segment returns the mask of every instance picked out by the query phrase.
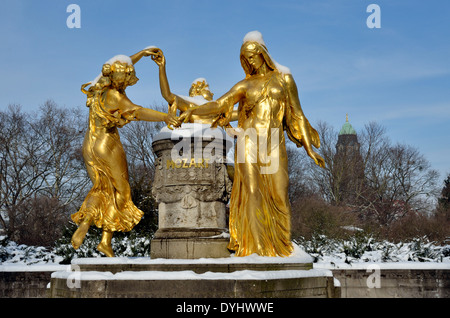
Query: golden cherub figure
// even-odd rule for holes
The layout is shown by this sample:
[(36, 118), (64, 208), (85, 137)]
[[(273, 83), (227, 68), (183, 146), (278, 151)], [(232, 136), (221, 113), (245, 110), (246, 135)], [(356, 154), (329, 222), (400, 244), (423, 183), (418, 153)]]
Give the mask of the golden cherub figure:
[[(163, 97), (169, 104), (169, 108), (168, 113), (176, 115), (178, 109), (181, 114), (190, 108), (205, 104), (213, 100), (214, 95), (211, 91), (208, 83), (205, 78), (198, 78), (193, 81), (189, 90), (189, 96), (184, 96), (173, 94), (170, 89), (166, 71), (166, 58), (161, 50), (156, 54), (151, 57), (159, 67), (160, 90)], [(192, 114), (188, 121), (191, 123), (213, 124), (216, 120), (217, 115), (200, 115), (200, 116)], [(231, 115), (230, 121), (234, 121), (237, 120), (237, 109)]]

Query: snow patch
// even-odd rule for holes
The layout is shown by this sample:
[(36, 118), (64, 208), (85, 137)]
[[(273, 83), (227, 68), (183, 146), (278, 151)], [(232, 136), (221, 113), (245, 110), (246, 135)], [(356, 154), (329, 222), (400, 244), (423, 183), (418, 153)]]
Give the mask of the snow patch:
[(156, 264), (215, 264), (254, 264), (267, 263), (271, 264), (288, 263), (312, 263), (313, 258), (297, 245), (293, 243), (294, 247), (294, 251), (289, 257), (275, 257), (261, 256), (254, 254), (243, 257), (236, 257), (233, 253), (230, 257), (220, 258), (210, 258), (188, 259), (165, 259), (161, 258), (155, 259), (151, 259), (147, 257), (132, 258), (125, 257), (103, 258), (81, 258), (72, 260), (72, 264), (76, 265), (91, 264)]
[(25, 266), (32, 265), (57, 264), (63, 260), (63, 257), (57, 255), (52, 251), (40, 246), (29, 246), (11, 241), (5, 236), (0, 236), (0, 271), (11, 271), (12, 267), (5, 267), (8, 266), (13, 266), (18, 265)]
[(436, 245), (425, 237), (412, 239), (408, 242), (393, 243), (385, 240), (381, 241), (375, 240), (371, 235), (366, 236), (357, 231), (357, 235), (351, 237), (346, 240), (333, 239), (329, 238), (324, 235), (317, 235), (308, 240), (300, 240), (296, 242), (310, 255), (314, 258), (314, 263), (333, 268), (337, 266), (356, 266), (356, 264), (402, 264), (398, 266), (406, 268), (412, 267), (417, 268), (450, 268), (450, 245)]
[(65, 271), (70, 270), (70, 265), (50, 264), (34, 264), (30, 265), (20, 264), (14, 264), (10, 263), (5, 265), (0, 265), (0, 272), (46, 272)]
[(252, 280), (285, 279), (312, 277), (333, 277), (331, 270), (315, 269), (310, 270), (292, 270), (270, 271), (259, 271), (245, 270), (228, 273), (214, 272), (209, 272), (198, 274), (192, 271), (138, 271), (140, 272), (126, 271), (114, 274), (110, 272), (99, 272), (95, 271), (77, 272), (75, 275), (74, 272), (58, 272), (52, 273), (51, 278), (64, 279), (76, 278), (80, 280)]
[(180, 95), (178, 96), (185, 100), (198, 106), (202, 105), (209, 102), (209, 101), (205, 99), (202, 95), (197, 95), (192, 97), (190, 96), (186, 96)]
[(340, 269), (367, 270), (378, 268), (381, 270), (414, 270), (412, 269), (421, 270), (450, 270), (450, 263), (422, 262), (415, 262), (411, 261), (401, 262), (363, 262), (355, 263), (335, 262), (320, 261), (313, 264), (313, 269)]
[[(262, 34), (258, 31), (253, 31), (249, 32), (244, 36), (243, 43), (250, 42), (255, 42), (260, 44), (267, 48), (267, 47), (263, 38)], [(266, 51), (266, 52), (272, 60), (274, 63), (276, 67), (279, 72), (285, 75), (287, 74), (291, 74), (291, 72), (289, 68), (285, 66), (278, 63), (273, 59), (268, 51)]]
[(196, 83), (199, 82), (204, 82), (208, 85), (209, 85), (205, 78), (201, 77), (196, 79), (191, 83), (191, 86)]
[[(112, 65), (113, 63), (118, 62), (124, 63), (129, 65), (133, 65), (132, 61), (130, 57), (126, 55), (116, 55), (108, 60), (103, 64), (108, 64)], [(102, 73), (101, 73), (92, 81), (91, 82), (90, 86), (94, 86), (102, 76)], [(150, 48), (152, 47), (147, 47)]]
[(126, 55), (117, 55), (113, 57), (103, 64), (109, 64), (111, 65), (115, 63), (115, 62), (119, 62), (124, 63), (129, 65), (133, 65), (132, 61), (130, 57)]
[(256, 42), (262, 45), (266, 46), (262, 35), (259, 31), (255, 30), (256, 31), (251, 31), (249, 32), (244, 36), (243, 43), (250, 42)]

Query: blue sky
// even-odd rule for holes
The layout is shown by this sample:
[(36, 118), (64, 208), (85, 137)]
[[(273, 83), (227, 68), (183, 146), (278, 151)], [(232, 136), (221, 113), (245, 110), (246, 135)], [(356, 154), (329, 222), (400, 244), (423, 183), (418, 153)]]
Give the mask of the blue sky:
[[(359, 130), (370, 121), (375, 121), (385, 126), (392, 141), (416, 146), (440, 173), (442, 181), (450, 170), (450, 1), (362, 0), (271, 1), (261, 0), (218, 1), (186, 0), (144, 1), (104, 0), (42, 0), (36, 1), (2, 0), (0, 15), (0, 109), (5, 109), (9, 103), (21, 104), (25, 111), (34, 111), (48, 99), (52, 99), (61, 106), (84, 106), (86, 97), (80, 91), (80, 86), (96, 77), (105, 61), (117, 54), (130, 55), (149, 45), (159, 46), (166, 54), (168, 75), (172, 90), (176, 94), (187, 95), (190, 83), (196, 78), (205, 76), (217, 98), (245, 76), (239, 62), (239, 50), (244, 34), (257, 29), (262, 33), (272, 57), (278, 62), (290, 68), (298, 86), (303, 110), (313, 125), (322, 119), (339, 130), (347, 112), (354, 129)], [(149, 59), (143, 59), (136, 66), (139, 83), (127, 90), (128, 95), (135, 103), (148, 107), (164, 103), (159, 91), (157, 66)], [(73, 2), (81, 7), (81, 29), (71, 29), (66, 26), (67, 6)], [(379, 5), (381, 12), (381, 29), (371, 29), (366, 26), (367, 6), (373, 3)]]

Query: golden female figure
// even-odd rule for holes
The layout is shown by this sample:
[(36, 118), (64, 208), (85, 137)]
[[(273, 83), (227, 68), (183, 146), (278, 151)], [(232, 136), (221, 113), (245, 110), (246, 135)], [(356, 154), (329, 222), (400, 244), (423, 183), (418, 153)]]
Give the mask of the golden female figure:
[[(308, 154), (318, 165), (323, 166), (325, 161), (311, 148), (320, 146), (318, 133), (311, 127), (301, 108), (295, 81), (287, 69), (276, 64), (270, 56), (260, 33), (255, 31), (246, 35), (240, 53), (241, 62), (247, 78), (239, 82), (220, 98), (203, 106), (191, 108), (180, 116), (181, 120), (189, 118), (191, 114), (200, 115), (217, 114), (217, 123), (222, 126), (228, 125), (235, 104), (239, 102), (238, 115), (238, 125), (244, 132), (251, 130), (255, 132), (259, 140), (266, 140), (265, 149), (261, 149), (261, 144), (248, 137), (242, 150), (237, 146), (235, 153), (236, 159), (240, 152), (245, 160), (235, 160), (235, 172), (230, 204), (230, 240), (228, 248), (234, 251), (236, 256), (246, 256), (255, 253), (262, 256), (289, 256), (293, 249), (290, 237), (290, 223), (291, 211), (288, 196), (288, 169), (284, 135), (285, 129), (289, 138), (299, 147), (303, 146)], [(278, 160), (278, 169), (264, 174), (263, 169), (267, 164), (258, 156), (263, 151), (271, 158), (272, 164)]]
[[(79, 211), (71, 217), (79, 226), (72, 238), (72, 245), (76, 250), (80, 247), (90, 226), (94, 224), (103, 230), (102, 239), (97, 249), (109, 257), (115, 256), (110, 243), (114, 231), (130, 231), (140, 220), (143, 214), (132, 202), (128, 176), (128, 169), (125, 153), (120, 140), (118, 129), (131, 121), (143, 120), (148, 121), (164, 121), (168, 124), (177, 125), (177, 122), (173, 116), (133, 104), (125, 94), (126, 87), (135, 84), (138, 80), (135, 74), (134, 64), (144, 56), (152, 55), (158, 49), (146, 49), (130, 57), (126, 56), (117, 56), (103, 65), (102, 72), (97, 79), (82, 86), (82, 92), (87, 94), (87, 105), (89, 109), (89, 128), (85, 136), (83, 147), (83, 155), (88, 174), (93, 184)], [(90, 85), (89, 90), (84, 89)]]

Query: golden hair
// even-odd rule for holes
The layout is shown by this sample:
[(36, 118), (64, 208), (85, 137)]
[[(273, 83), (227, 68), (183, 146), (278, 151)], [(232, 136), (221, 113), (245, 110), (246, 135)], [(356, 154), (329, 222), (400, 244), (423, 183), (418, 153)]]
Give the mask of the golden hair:
[(242, 44), (240, 51), (240, 58), (241, 64), (247, 77), (251, 76), (254, 70), (252, 66), (248, 62), (243, 53), (244, 51), (248, 51), (253, 52), (257, 54), (261, 54), (264, 60), (268, 67), (272, 70), (277, 70), (276, 66), (274, 62), (270, 56), (267, 49), (265, 45), (255, 41), (247, 41)]
[(200, 95), (202, 95), (202, 91), (207, 90), (209, 91), (209, 86), (204, 79), (201, 81), (197, 81), (193, 83), (192, 84), (190, 89), (189, 90), (189, 96), (192, 97)]
[(107, 90), (113, 87), (113, 86), (123, 93), (126, 87), (133, 85), (138, 81), (138, 79), (135, 74), (135, 70), (134, 66), (129, 64), (118, 61), (113, 62), (115, 63), (109, 64), (105, 63), (102, 67), (102, 73), (96, 81), (89, 82), (81, 86), (81, 91), (87, 95), (87, 99), (86, 104), (96, 116), (102, 119), (105, 127), (112, 127), (114, 126), (121, 127), (130, 121), (125, 119), (119, 114), (112, 114), (106, 110), (105, 111), (104, 104)]

